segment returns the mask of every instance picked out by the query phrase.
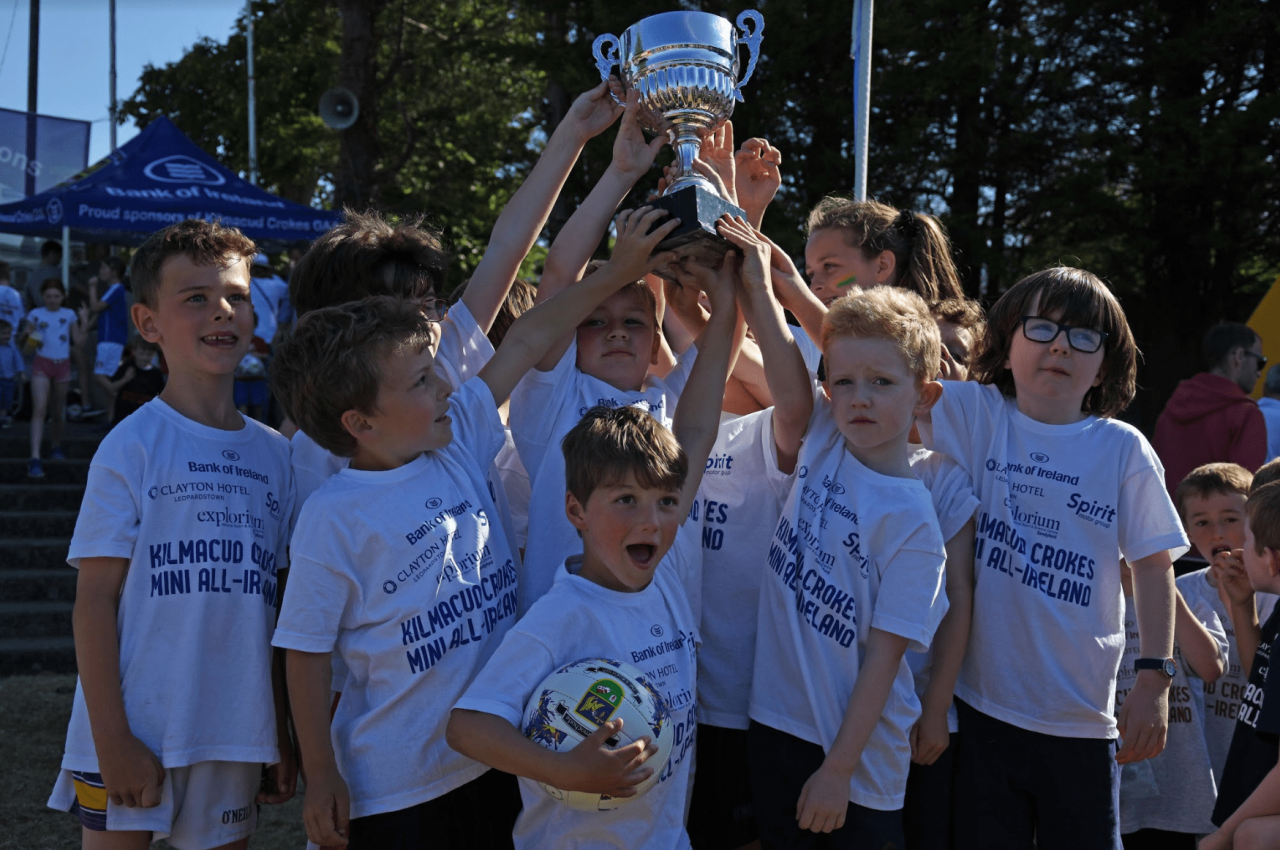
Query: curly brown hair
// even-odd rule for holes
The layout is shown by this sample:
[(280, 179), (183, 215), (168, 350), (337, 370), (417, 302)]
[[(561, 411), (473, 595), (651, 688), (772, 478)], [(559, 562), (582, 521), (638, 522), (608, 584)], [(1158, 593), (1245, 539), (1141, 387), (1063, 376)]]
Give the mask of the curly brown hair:
[(1094, 328), (1106, 334), (1100, 384), (1087, 392), (1082, 403), (1082, 412), (1103, 417), (1115, 417), (1129, 405), (1136, 391), (1136, 373), (1139, 351), (1121, 306), (1106, 284), (1094, 274), (1081, 269), (1059, 266), (1037, 272), (1022, 279), (1001, 296), (988, 312), (986, 332), (982, 338), (972, 368), (972, 379), (984, 384), (995, 384), (1005, 396), (1016, 397), (1016, 389), (1011, 372), (1005, 366), (1014, 335), (1035, 301), (1038, 315), (1046, 316), (1059, 312), (1059, 322), (1074, 326)]

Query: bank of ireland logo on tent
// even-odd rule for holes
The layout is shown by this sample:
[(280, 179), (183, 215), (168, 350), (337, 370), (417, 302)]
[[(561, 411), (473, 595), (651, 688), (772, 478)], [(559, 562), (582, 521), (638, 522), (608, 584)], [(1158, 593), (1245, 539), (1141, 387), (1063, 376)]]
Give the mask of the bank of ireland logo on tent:
[(212, 168), (187, 155), (172, 155), (155, 160), (145, 167), (144, 174), (148, 177), (159, 182), (168, 183), (223, 185), (226, 181), (222, 175)]
[(64, 210), (61, 201), (57, 198), (51, 198), (46, 205), (46, 215), (48, 223), (58, 223), (62, 221), (64, 214)]

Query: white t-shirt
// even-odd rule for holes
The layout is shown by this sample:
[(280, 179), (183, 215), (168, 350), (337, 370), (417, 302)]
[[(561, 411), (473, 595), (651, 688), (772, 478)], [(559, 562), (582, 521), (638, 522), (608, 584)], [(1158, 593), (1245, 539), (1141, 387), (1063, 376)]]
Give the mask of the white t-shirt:
[[(127, 558), (130, 562), (119, 600), (120, 677), (126, 714), (133, 734), (154, 752), (166, 768), (213, 760), (269, 763), (277, 761), (270, 644), (278, 600), (278, 571), (286, 568), (293, 491), (286, 440), (275, 432), (248, 418), (240, 431), (222, 431), (190, 421), (157, 397), (107, 434), (91, 462), (87, 488), (67, 560), (73, 567), (88, 557)], [(62, 768), (99, 773), (83, 691), (77, 686)]]
[(0, 319), (9, 322), (12, 327), (11, 345), (16, 345), (17, 335), (26, 313), (21, 295), (17, 290), (6, 284), (0, 284)]
[(623, 391), (582, 372), (576, 367), (577, 342), (571, 344), (555, 367), (548, 372), (529, 371), (513, 391), (510, 407), (510, 426), (515, 445), (532, 481), (528, 520), (529, 529), (525, 552), (526, 566), (521, 576), (521, 612), (525, 611), (552, 586), (556, 564), (582, 551), (581, 539), (565, 515), (566, 473), (561, 441), (589, 409), (598, 405), (640, 407), (670, 428), (678, 396), (682, 392), (697, 352), (691, 346), (666, 378), (647, 377), (640, 392)]
[(269, 344), (273, 341), (279, 325), (279, 313), (278, 292), (272, 278), (254, 278), (250, 277), (250, 298), (255, 314), (255, 328), (254, 335)]
[[(435, 360), (438, 370), (455, 390), (474, 376), (487, 364), (494, 352), (493, 347), (463, 302), (455, 304), (440, 323), (441, 337)], [(301, 509), (307, 498), (332, 475), (349, 465), (351, 459), (333, 455), (299, 430), (291, 439), (291, 456), (297, 487), (297, 510)]]
[(699, 722), (723, 728), (746, 729), (749, 724), (748, 707), (753, 667), (760, 588), (770, 541), (795, 476), (778, 470), (772, 408), (724, 421), (708, 460), (692, 518), (700, 526), (702, 547), (701, 625), (703, 641), (699, 662)]
[(666, 766), (648, 793), (619, 809), (596, 812), (580, 812), (552, 799), (533, 779), (519, 778), (523, 807), (513, 835), (516, 849), (545, 847), (646, 848), (682, 850), (691, 846), (683, 823), (696, 735), (696, 706), (697, 626), (682, 589), (688, 571), (696, 572), (698, 524), (686, 521), (648, 587), (632, 594), (609, 590), (575, 574), (582, 558), (573, 556), (556, 571), (553, 585), (510, 631), (492, 658), (455, 707), (496, 715), (521, 729), (526, 705), (543, 679), (559, 667), (586, 658), (612, 658), (636, 665), (667, 702), (674, 725), (674, 743)]
[(454, 441), (395, 470), (373, 472), (344, 468), (318, 489), (303, 508), (292, 543), (293, 567), (274, 645), (316, 654), (336, 650), (347, 673), (330, 731), (337, 764), (350, 789), (352, 818), (401, 810), (442, 795), (481, 775), (487, 768), (447, 747), (444, 736), (449, 710), (515, 620), (517, 568), (505, 536), (490, 519), (496, 514), (484, 472), (503, 443), (503, 427), (487, 385), (473, 378), (450, 398)]
[(822, 357), (822, 352), (817, 343), (812, 340), (802, 328), (794, 325), (788, 326), (796, 343), (806, 367), (810, 374), (816, 376), (819, 363)]
[[(979, 506), (969, 475), (952, 459), (944, 454), (915, 446), (910, 460), (912, 469), (929, 491), (944, 541), (950, 541), (974, 515)], [(905, 658), (912, 672), (915, 691), (921, 702), (931, 678), (934, 648), (932, 644), (926, 652), (908, 651)], [(948, 731), (952, 733), (958, 732), (958, 716), (953, 702), (947, 713)]]
[(529, 520), (528, 515), (531, 492), (529, 475), (522, 464), (509, 428), (506, 428), (506, 441), (494, 462), (505, 493), (511, 514), (515, 545), (523, 550), (527, 542)]
[[(847, 451), (827, 397), (819, 391), (808, 431), (800, 450), (796, 478), (771, 542), (760, 595), (758, 628), (749, 713), (752, 720), (831, 750), (857, 680), (871, 627), (910, 639), (910, 648), (926, 649), (947, 608), (944, 587), (944, 544), (928, 489), (917, 479), (888, 477), (870, 470)], [(887, 811), (902, 808), (910, 757), (909, 730), (921, 712), (905, 657), (900, 663), (887, 703), (851, 778), (849, 799), (860, 806)]]
[(1119, 557), (1132, 562), (1165, 550), (1174, 559), (1189, 547), (1182, 526), (1165, 488), (1161, 463), (1146, 439), (1130, 424), (1091, 416), (1070, 425), (1049, 425), (1029, 418), (993, 385), (949, 381), (932, 414), (934, 448), (953, 457), (971, 477), (980, 502), (975, 545), (975, 598), (969, 645), (955, 695), (982, 713), (1024, 729), (1061, 737), (1116, 738), (1114, 681), (1124, 643)]
[[(1174, 646), (1178, 669), (1168, 692), (1168, 731), (1164, 750), (1156, 757), (1123, 767), (1120, 794), (1121, 833), (1130, 833), (1142, 829), (1155, 829), (1183, 833), (1206, 834), (1215, 830), (1210, 818), (1216, 801), (1217, 790), (1205, 738), (1203, 681), (1189, 670), (1179, 648)], [(1117, 678), (1116, 703), (1117, 711), (1137, 681), (1133, 663), (1141, 655), (1136, 615), (1132, 597), (1125, 597), (1125, 646)], [(1228, 652), (1226, 636), (1218, 616), (1211, 606), (1187, 599), (1188, 607), (1218, 643), (1220, 656), (1224, 662)]]
[[(1241, 667), (1235, 632), (1227, 607), (1223, 604), (1216, 588), (1207, 582), (1208, 568), (1181, 575), (1176, 581), (1177, 588), (1193, 611), (1209, 609), (1214, 612), (1224, 630), (1228, 646), (1228, 663), (1226, 672), (1214, 682), (1203, 684), (1205, 708), (1204, 731), (1214, 775), (1218, 780), (1222, 777), (1242, 698), (1248, 683), (1249, 671)], [(1276, 596), (1266, 593), (1255, 593), (1255, 602), (1260, 623), (1265, 623), (1274, 609)]]
[(71, 336), (72, 328), (77, 322), (77, 314), (72, 310), (65, 307), (53, 312), (41, 306), (28, 312), (26, 319), (43, 336), (36, 355), (53, 360), (64, 360), (70, 357)]

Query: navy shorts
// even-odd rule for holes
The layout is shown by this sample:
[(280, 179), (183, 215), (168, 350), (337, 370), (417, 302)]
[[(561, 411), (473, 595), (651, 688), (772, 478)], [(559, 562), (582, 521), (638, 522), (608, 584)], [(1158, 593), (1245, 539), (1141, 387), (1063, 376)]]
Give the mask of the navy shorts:
[(752, 721), (747, 736), (751, 785), (762, 847), (766, 850), (781, 848), (804, 850), (903, 850), (902, 810), (879, 811), (849, 802), (844, 827), (827, 834), (800, 829), (796, 814), (796, 808), (803, 786), (824, 761), (826, 754), (821, 746)]
[(1110, 850), (1120, 850), (1119, 815), (1119, 768), (1115, 761), (1116, 741), (1107, 739), (1057, 737), (1027, 730), (990, 717), (956, 698), (962, 744), (958, 754), (955, 776), (956, 847), (960, 850)]
[(424, 847), (436, 850), (474, 850), (481, 847), (502, 850), (513, 847), (512, 834), (516, 819), (522, 807), (517, 780), (514, 776), (492, 769), (474, 780), (441, 796), (406, 809), (351, 819), (348, 850), (419, 850)]
[(756, 840), (759, 836), (748, 773), (747, 731), (699, 724), (697, 734), (697, 759), (688, 829), (692, 845), (697, 850), (735, 850)]
[(960, 734), (952, 732), (948, 746), (932, 765), (910, 764), (903, 811), (906, 850), (952, 850), (954, 839), (954, 819), (953, 808), (954, 790), (953, 777)]

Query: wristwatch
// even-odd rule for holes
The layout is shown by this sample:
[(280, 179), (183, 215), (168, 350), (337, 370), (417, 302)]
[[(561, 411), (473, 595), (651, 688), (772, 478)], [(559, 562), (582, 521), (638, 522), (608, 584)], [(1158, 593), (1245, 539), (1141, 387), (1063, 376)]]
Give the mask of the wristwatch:
[(1154, 670), (1162, 673), (1166, 676), (1171, 679), (1177, 674), (1177, 664), (1173, 658), (1137, 658), (1134, 663), (1135, 672), (1146, 670)]

